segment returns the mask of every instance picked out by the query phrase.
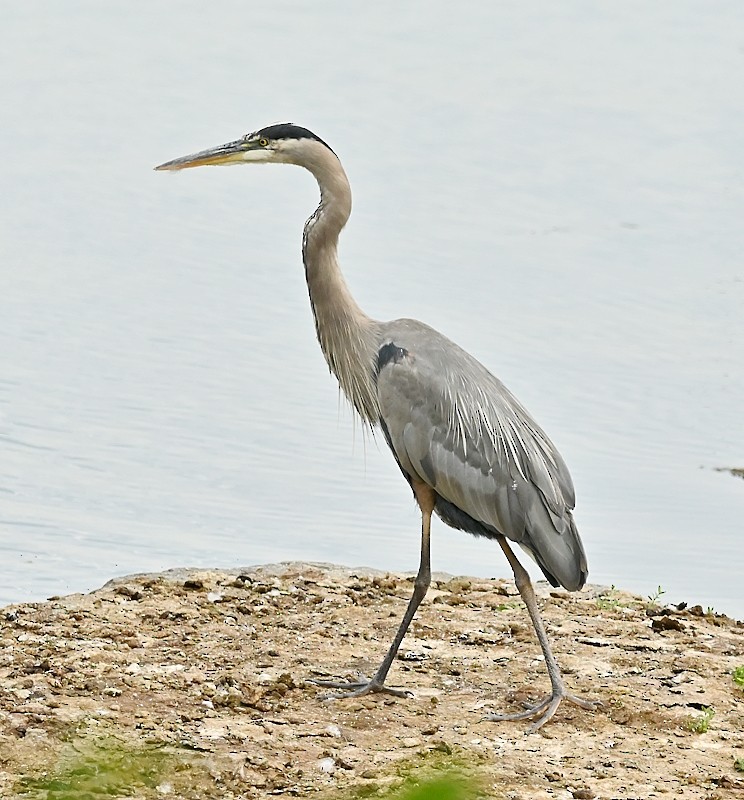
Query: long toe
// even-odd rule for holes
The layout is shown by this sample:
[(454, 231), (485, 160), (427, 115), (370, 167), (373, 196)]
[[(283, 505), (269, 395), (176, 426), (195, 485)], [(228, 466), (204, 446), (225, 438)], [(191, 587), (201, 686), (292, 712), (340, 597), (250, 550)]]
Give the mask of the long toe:
[(586, 700), (572, 694), (554, 690), (552, 694), (548, 695), (535, 705), (529, 707), (523, 711), (505, 715), (493, 714), (486, 715), (484, 719), (488, 721), (509, 721), (538, 718), (527, 728), (526, 733), (532, 733), (536, 731), (552, 718), (563, 700), (567, 701), (588, 710), (593, 710), (602, 704), (598, 701)]
[(524, 711), (505, 714), (497, 714), (493, 713), (485, 715), (484, 720), (489, 721), (514, 721), (518, 720), (529, 719), (535, 716), (548, 706), (553, 702), (553, 695), (549, 695), (534, 706), (528, 706)]
[(413, 697), (412, 693), (407, 690), (391, 688), (372, 679), (368, 680), (362, 676), (358, 681), (341, 681), (318, 679), (309, 679), (308, 682), (321, 687), (340, 690), (323, 695), (323, 699), (344, 699), (363, 696), (374, 693), (384, 693), (399, 697)]
[(589, 710), (595, 710), (603, 705), (600, 700), (588, 700), (572, 694), (566, 694), (564, 699), (582, 708)]

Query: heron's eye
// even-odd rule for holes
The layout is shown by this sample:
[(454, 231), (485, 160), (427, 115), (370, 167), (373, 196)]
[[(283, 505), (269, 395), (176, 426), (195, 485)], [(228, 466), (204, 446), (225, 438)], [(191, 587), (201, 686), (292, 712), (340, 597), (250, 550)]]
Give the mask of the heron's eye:
[(262, 147), (267, 147), (270, 141), (266, 138), (260, 138), (258, 144)]

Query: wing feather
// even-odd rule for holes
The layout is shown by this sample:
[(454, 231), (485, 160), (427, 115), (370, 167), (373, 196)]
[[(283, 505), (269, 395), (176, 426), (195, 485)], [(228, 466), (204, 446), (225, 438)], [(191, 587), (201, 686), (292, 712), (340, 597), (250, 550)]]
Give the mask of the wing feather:
[(567, 467), (552, 442), (507, 388), (474, 358), (428, 326), (403, 320), (388, 324), (390, 338), (404, 355), (382, 367), (377, 379), (379, 404), (390, 445), (404, 471), (430, 484), (442, 498), (493, 533), (501, 533), (522, 546), (535, 557), (548, 578), (569, 588), (579, 588), (587, 578), (586, 557), (571, 514), (575, 501), (574, 489)]

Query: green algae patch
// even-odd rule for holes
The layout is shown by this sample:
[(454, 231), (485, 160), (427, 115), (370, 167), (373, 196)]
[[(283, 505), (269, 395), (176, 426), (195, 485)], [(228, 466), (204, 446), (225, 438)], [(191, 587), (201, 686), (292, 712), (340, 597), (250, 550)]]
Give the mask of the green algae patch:
[(454, 754), (445, 746), (440, 750), (435, 750), (398, 762), (393, 770), (373, 780), (349, 787), (345, 791), (326, 796), (326, 800), (360, 800), (369, 796), (383, 800), (479, 800), (486, 798), (497, 800), (502, 797), (487, 789), (488, 782), (479, 765), (478, 760)]
[(205, 769), (194, 763), (193, 759), (173, 748), (155, 744), (130, 745), (115, 738), (97, 739), (86, 738), (69, 741), (54, 765), (40, 774), (21, 777), (15, 788), (18, 797), (27, 800), (95, 800), (106, 797), (122, 797), (152, 798), (169, 795), (186, 798), (191, 796), (190, 788), (199, 783), (198, 777), (208, 778)]

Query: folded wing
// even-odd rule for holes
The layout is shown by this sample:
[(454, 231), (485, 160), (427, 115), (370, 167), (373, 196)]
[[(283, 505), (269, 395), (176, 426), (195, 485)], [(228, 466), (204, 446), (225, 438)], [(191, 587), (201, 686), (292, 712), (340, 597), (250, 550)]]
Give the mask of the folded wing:
[(587, 575), (586, 557), (571, 513), (575, 502), (573, 485), (567, 467), (551, 441), (504, 385), (469, 354), (428, 326), (410, 320), (392, 322), (378, 362), (377, 386), (383, 426), (389, 444), (404, 472), (433, 486), (438, 496), (436, 511), (446, 523), (478, 535), (492, 536), (500, 533), (520, 545), (534, 557), (551, 583), (575, 590), (584, 585)]

